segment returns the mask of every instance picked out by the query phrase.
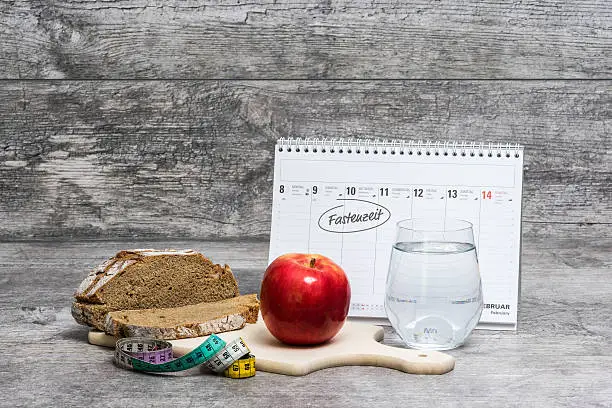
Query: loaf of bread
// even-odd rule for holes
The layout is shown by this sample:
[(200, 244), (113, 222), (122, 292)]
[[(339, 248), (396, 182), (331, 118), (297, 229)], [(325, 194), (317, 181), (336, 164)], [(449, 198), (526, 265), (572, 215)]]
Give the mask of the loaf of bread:
[(77, 322), (94, 327), (100, 330), (105, 330), (106, 315), (111, 311), (158, 308), (171, 308), (206, 302), (214, 302), (239, 296), (238, 285), (228, 265), (222, 266), (214, 263), (200, 253), (190, 250), (167, 250), (137, 249), (122, 251), (93, 270), (78, 287), (72, 307), (72, 314)]
[(105, 332), (116, 337), (150, 337), (169, 340), (204, 336), (217, 333), (240, 329), (247, 323), (256, 323), (259, 309), (259, 302), (256, 294), (251, 294), (214, 302), (206, 302), (174, 308), (160, 308), (116, 311), (108, 313), (106, 317)]

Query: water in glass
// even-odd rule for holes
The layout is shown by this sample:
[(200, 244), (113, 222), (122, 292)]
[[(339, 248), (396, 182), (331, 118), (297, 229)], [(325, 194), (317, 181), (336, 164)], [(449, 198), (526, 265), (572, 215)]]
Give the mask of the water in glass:
[[(398, 239), (393, 246), (386, 286), (385, 305), (387, 315), (392, 325), (407, 345), (414, 348), (443, 350), (454, 348), (462, 344), (477, 324), (483, 307), (481, 285), (476, 252), (470, 225), (469, 230), (459, 233), (437, 230), (429, 233), (411, 231), (398, 233)], [(414, 229), (416, 224), (412, 222), (409, 226)]]

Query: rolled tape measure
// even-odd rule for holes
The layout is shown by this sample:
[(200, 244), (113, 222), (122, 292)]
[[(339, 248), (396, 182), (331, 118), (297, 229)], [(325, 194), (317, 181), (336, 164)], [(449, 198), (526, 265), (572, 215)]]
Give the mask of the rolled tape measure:
[[(187, 354), (177, 359), (173, 359), (172, 344), (166, 341), (147, 338), (124, 338), (117, 341), (115, 349), (115, 362), (119, 367), (147, 372), (175, 372), (189, 369), (203, 364), (214, 372), (221, 373), (238, 361), (244, 356), (249, 355), (250, 351), (242, 339), (238, 338), (228, 344), (216, 335), (212, 334), (203, 343)], [(234, 377), (227, 375), (232, 378), (245, 378), (243, 377)]]
[(218, 352), (210, 359), (204, 363), (206, 367), (215, 372), (221, 373), (233, 363), (251, 352), (241, 337), (239, 337), (228, 344), (221, 350)]
[(256, 372), (255, 369), (255, 357), (251, 353), (242, 357), (233, 363), (227, 368), (225, 369), (224, 374), (227, 377), (239, 379), (240, 378), (246, 378), (254, 376)]

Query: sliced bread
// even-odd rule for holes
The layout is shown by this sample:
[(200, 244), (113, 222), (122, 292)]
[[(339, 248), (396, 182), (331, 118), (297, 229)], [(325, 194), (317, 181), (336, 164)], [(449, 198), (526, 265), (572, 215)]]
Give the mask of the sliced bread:
[(138, 249), (122, 251), (96, 268), (83, 280), (76, 292), (71, 312), (77, 322), (104, 330), (105, 326), (105, 317), (108, 312), (119, 310), (178, 307), (203, 302), (214, 302), (238, 296), (239, 292), (237, 283), (228, 265), (222, 266), (214, 263), (200, 253), (190, 250), (175, 251), (171, 250)]
[(259, 309), (259, 302), (256, 294), (251, 294), (214, 302), (206, 302), (174, 308), (159, 308), (113, 311), (106, 314), (105, 332), (116, 337), (149, 337), (168, 340), (204, 336), (217, 333), (240, 329), (247, 323), (256, 323)]

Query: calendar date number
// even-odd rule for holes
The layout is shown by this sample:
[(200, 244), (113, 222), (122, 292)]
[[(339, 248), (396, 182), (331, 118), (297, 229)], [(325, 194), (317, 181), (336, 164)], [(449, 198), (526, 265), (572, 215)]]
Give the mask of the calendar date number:
[[(316, 186), (312, 186), (312, 194), (315, 195), (318, 193), (318, 186), (314, 185)], [(285, 187), (284, 185), (280, 185), (279, 188), (279, 192), (281, 193), (285, 193)]]

